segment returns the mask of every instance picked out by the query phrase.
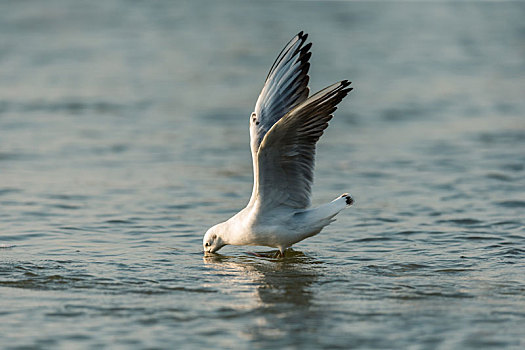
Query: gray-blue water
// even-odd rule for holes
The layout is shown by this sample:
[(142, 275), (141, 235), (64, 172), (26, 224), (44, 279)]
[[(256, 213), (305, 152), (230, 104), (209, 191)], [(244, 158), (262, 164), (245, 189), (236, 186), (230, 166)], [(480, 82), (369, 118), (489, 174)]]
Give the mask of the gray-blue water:
[[(400, 2), (349, 2), (89, 1), (12, 1), (0, 3), (0, 347), (7, 349), (171, 349), (175, 348), (386, 349), (523, 349), (525, 344), (525, 5), (519, 2)], [(354, 92), (343, 102), (319, 144), (313, 203), (321, 204), (348, 190), (357, 202), (319, 235), (300, 243), (285, 259), (256, 258), (246, 253), (254, 248), (225, 247), (221, 256), (204, 258), (201, 243), (205, 229), (233, 214), (247, 203), (252, 185), (248, 119), (271, 64), (285, 43), (301, 29), (314, 41), (310, 83), (313, 92), (341, 79), (353, 80)]]

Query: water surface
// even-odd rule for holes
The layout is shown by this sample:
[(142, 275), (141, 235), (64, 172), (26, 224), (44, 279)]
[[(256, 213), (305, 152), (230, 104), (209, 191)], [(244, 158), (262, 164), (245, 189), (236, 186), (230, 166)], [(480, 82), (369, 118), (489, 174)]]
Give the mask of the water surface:
[[(3, 349), (202, 348), (520, 349), (525, 346), (525, 221), (525, 106), (523, 2), (477, 3), (249, 2), (148, 2), (115, 0), (100, 2), (45, 1), (4, 1), (0, 6), (0, 331)], [(301, 29), (309, 32), (314, 43), (310, 85), (314, 91), (341, 79), (351, 79), (356, 90), (342, 103), (319, 145), (313, 203), (321, 204), (349, 191), (357, 202), (319, 235), (296, 245), (285, 259), (258, 258), (247, 254), (252, 248), (226, 246), (217, 257), (202, 256), (202, 236), (208, 227), (231, 216), (247, 203), (252, 183), (247, 121), (270, 65), (284, 44)]]

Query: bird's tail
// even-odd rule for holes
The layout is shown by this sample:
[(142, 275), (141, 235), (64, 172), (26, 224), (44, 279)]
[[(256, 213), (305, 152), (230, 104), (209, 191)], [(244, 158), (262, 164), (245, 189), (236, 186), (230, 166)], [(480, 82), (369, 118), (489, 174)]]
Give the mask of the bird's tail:
[(320, 221), (324, 220), (328, 220), (327, 224), (334, 221), (334, 217), (341, 211), (354, 203), (354, 199), (347, 193), (345, 193), (330, 202), (320, 206), (312, 210), (312, 214), (314, 214)]
[(315, 208), (307, 210), (299, 214), (305, 216), (306, 221), (310, 223), (312, 230), (307, 236), (308, 237), (312, 236), (320, 232), (322, 228), (334, 221), (335, 221), (334, 217), (341, 211), (354, 203), (354, 199), (346, 192), (332, 201)]

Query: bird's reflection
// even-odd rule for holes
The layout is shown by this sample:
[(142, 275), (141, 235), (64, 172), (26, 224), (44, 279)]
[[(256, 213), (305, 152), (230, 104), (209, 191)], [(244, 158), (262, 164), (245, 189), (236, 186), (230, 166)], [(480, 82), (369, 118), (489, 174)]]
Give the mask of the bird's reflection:
[(305, 336), (304, 329), (309, 329), (308, 336), (315, 338), (318, 327), (324, 320), (322, 308), (316, 307), (315, 303), (316, 285), (323, 271), (323, 265), (320, 261), (301, 252), (289, 250), (284, 258), (270, 258), (245, 255), (241, 256), (226, 256), (216, 254), (204, 257), (204, 262), (211, 275), (215, 276), (213, 287), (221, 289), (229, 295), (235, 295), (234, 301), (238, 304), (249, 291), (247, 303), (240, 307), (253, 316), (243, 324), (240, 330), (243, 336), (260, 345), (264, 348), (281, 347), (284, 342), (294, 342), (295, 338)]
[[(233, 272), (238, 282), (254, 285), (259, 302), (268, 307), (279, 304), (280, 308), (285, 304), (297, 306), (310, 306), (313, 296), (312, 286), (319, 277), (321, 262), (298, 251), (289, 250), (284, 258), (270, 258), (273, 252), (260, 254), (266, 257), (246, 255), (240, 256), (228, 256), (217, 254), (204, 256), (204, 263), (218, 272), (225, 272), (229, 274)], [(228, 283), (232, 283), (231, 279)]]

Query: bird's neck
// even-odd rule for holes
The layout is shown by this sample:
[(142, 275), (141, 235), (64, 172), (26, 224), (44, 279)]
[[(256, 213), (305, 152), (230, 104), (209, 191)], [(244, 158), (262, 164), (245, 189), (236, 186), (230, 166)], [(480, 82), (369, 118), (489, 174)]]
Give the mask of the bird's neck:
[(235, 215), (225, 222), (223, 224), (221, 228), (221, 238), (225, 244), (234, 245), (244, 245), (246, 240), (249, 229), (249, 223), (250, 221), (248, 216), (250, 216), (252, 206), (251, 208), (250, 203), (248, 206)]

